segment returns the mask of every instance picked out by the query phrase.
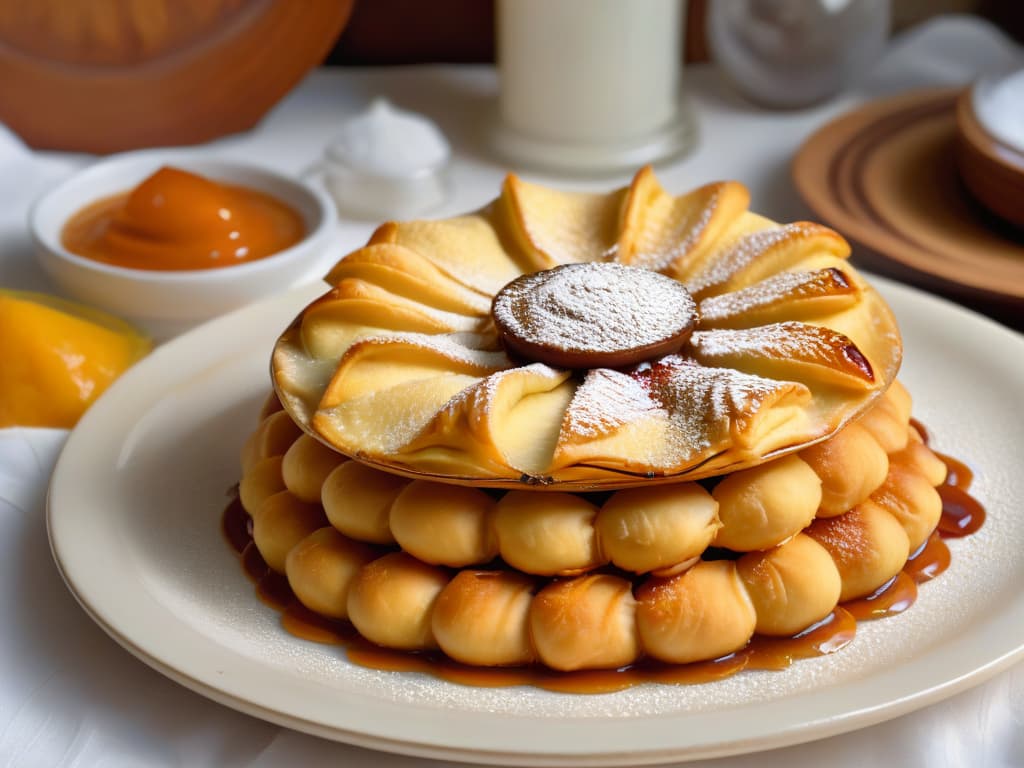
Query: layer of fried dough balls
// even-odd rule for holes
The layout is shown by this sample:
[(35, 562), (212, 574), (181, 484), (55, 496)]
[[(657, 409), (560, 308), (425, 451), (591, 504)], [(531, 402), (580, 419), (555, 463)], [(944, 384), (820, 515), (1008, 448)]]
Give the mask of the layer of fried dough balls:
[[(403, 479), (321, 451), (322, 446), (289, 429), (280, 411), (270, 410), (243, 450), (240, 498), (252, 518), (254, 542), (270, 567), (286, 575), (298, 599), (311, 610), (334, 619), (346, 619), (370, 642), (400, 650), (440, 650), (453, 659), (476, 666), (515, 666), (538, 663), (557, 670), (618, 668), (646, 657), (674, 664), (714, 659), (743, 649), (754, 635), (791, 636), (826, 618), (840, 602), (870, 595), (891, 580), (936, 529), (942, 502), (935, 487), (945, 481), (946, 467), (909, 423), (909, 399), (902, 390), (889, 396), (871, 429), (858, 421), (822, 444), (768, 464), (726, 476), (709, 491), (695, 483), (622, 490), (600, 500), (556, 492), (512, 492), (499, 497), (481, 490)], [(724, 559), (706, 559), (716, 546), (734, 552)], [(893, 439), (894, 424), (902, 425), (904, 440)], [(513, 568), (489, 565), (498, 556)], [(883, 449), (876, 433), (884, 434), (890, 453)], [(320, 499), (309, 500), (317, 482)], [(598, 570), (610, 563), (618, 572)]]
[(370, 543), (383, 544), (395, 543), (425, 562), (456, 567), (486, 564), (497, 556), (521, 572), (542, 576), (575, 575), (610, 564), (636, 574), (670, 575), (690, 567), (711, 544), (744, 552), (765, 549), (786, 541), (808, 525), (819, 508), (822, 484), (807, 463), (794, 456), (729, 476), (710, 493), (696, 482), (621, 490), (609, 495), (600, 506), (582, 495), (558, 492), (510, 491), (496, 500), (483, 490), (404, 479), (351, 461), (339, 466), (327, 477), (321, 497), (329, 519), (342, 533)]
[[(670, 576), (648, 576), (637, 586), (623, 576), (606, 573), (587, 573), (570, 577), (542, 578), (512, 571), (465, 568), (457, 572), (418, 561), (407, 553), (392, 553), (366, 561), (367, 550), (336, 545), (317, 547), (325, 533), (317, 529), (295, 547), (298, 552), (314, 551), (324, 562), (301, 571), (289, 555), (288, 574), (301, 601), (307, 594), (345, 596), (343, 612), (364, 637), (386, 647), (407, 650), (439, 649), (455, 660), (478, 666), (507, 666), (538, 662), (557, 670), (620, 667), (645, 657), (676, 664), (717, 658), (742, 649), (755, 634), (789, 637), (826, 618), (839, 602), (869, 595), (892, 579), (903, 567), (911, 548), (904, 522), (868, 499), (848, 514), (819, 519), (781, 545), (729, 559), (697, 561), (691, 568)], [(900, 477), (914, 475), (914, 468), (893, 464)], [(919, 482), (928, 485), (924, 475), (917, 472)], [(915, 501), (908, 497), (903, 506), (912, 507)]]

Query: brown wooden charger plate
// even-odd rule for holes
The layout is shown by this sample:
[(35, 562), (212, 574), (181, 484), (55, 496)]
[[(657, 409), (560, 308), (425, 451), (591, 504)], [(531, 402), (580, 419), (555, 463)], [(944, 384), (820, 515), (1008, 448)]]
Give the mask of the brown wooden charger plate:
[(915, 92), (867, 104), (828, 123), (808, 139), (796, 153), (791, 172), (800, 195), (816, 214), (846, 235), (952, 293), (972, 300), (985, 299), (1014, 302), (1024, 299), (1024, 235), (994, 219), (971, 198), (960, 180), (955, 159), (956, 124), (955, 105), (961, 89), (941, 89)]

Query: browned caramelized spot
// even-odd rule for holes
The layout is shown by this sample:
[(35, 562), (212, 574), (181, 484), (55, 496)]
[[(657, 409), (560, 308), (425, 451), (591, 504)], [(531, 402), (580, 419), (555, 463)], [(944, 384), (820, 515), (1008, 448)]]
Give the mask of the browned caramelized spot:
[(862, 511), (857, 507), (841, 515), (829, 518), (819, 518), (814, 520), (809, 530), (813, 538), (823, 545), (834, 558), (840, 558), (845, 562), (854, 562), (862, 559), (871, 552), (871, 542), (865, 537)]
[(844, 357), (860, 370), (866, 380), (875, 381), (873, 369), (868, 360), (854, 343), (851, 342), (843, 347), (843, 353)]
[(847, 289), (851, 288), (851, 284), (846, 274), (841, 269), (834, 267), (830, 267), (826, 269), (836, 287), (842, 289)]

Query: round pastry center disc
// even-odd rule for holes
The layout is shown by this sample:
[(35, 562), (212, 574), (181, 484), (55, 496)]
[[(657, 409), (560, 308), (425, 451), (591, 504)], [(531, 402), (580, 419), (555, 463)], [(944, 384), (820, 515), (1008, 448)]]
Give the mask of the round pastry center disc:
[(684, 286), (672, 278), (644, 269), (612, 263), (595, 262), (565, 265), (517, 278), (499, 291), (492, 304), (492, 316), (508, 352), (516, 356), (562, 368), (580, 369), (601, 367), (618, 368), (677, 352), (688, 339), (698, 320), (697, 306)]

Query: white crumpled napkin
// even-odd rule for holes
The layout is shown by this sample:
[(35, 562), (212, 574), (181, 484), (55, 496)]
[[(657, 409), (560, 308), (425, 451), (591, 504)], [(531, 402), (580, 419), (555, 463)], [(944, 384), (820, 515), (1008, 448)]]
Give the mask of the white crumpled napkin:
[(25, 222), (32, 203), (49, 188), (62, 180), (85, 162), (86, 156), (69, 154), (33, 152), (13, 133), (0, 122), (0, 287), (53, 292), (52, 283), (33, 257), (33, 248)]
[(88, 618), (67, 590), (52, 560), (45, 527), (45, 490), (53, 467), (67, 434), (64, 430), (0, 429), (0, 682), (0, 766), (19, 768), (93, 767), (118, 768), (248, 765), (276, 735), (277, 728), (215, 704), (175, 684), (124, 651)]

